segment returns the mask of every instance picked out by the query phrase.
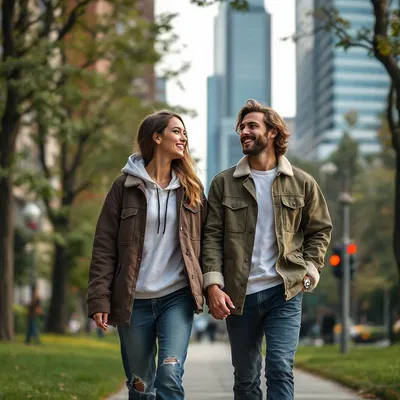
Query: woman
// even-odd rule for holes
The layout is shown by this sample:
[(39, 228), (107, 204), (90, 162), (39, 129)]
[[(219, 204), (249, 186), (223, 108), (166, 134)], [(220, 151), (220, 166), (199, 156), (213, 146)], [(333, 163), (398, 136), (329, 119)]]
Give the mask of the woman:
[[(201, 183), (195, 172), (195, 164), (189, 153), (186, 131), (182, 118), (177, 114), (167, 111), (160, 111), (146, 117), (139, 128), (137, 139), (140, 152), (130, 156), (121, 176), (113, 184), (106, 198), (97, 225), (90, 268), (88, 294), (88, 313), (95, 321), (97, 326), (105, 330), (107, 324), (117, 325), (120, 338), (122, 358), (127, 380), (130, 400), (139, 399), (176, 400), (185, 398), (182, 383), (183, 369), (192, 326), (194, 311), (201, 312), (203, 304), (202, 285), (202, 273), (199, 263), (201, 238), (206, 206)], [(158, 358), (156, 366), (156, 349), (158, 349)]]

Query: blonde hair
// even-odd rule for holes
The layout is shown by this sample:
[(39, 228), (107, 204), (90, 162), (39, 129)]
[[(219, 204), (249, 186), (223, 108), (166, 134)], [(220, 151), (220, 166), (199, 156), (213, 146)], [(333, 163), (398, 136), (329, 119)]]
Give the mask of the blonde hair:
[[(174, 117), (178, 118), (182, 123), (185, 126), (181, 116), (173, 112), (166, 110), (162, 110), (149, 115), (143, 120), (139, 128), (137, 136), (137, 143), (142, 157), (143, 157), (146, 166), (150, 162), (154, 155), (156, 145), (153, 139), (153, 133), (157, 132), (162, 135), (170, 120)], [(171, 165), (180, 180), (181, 185), (185, 188), (185, 194), (189, 201), (190, 205), (200, 205), (202, 200), (202, 192), (203, 190), (201, 182), (197, 175), (196, 166), (195, 162), (191, 156), (189, 150), (188, 142), (187, 142), (183, 158), (173, 160)]]

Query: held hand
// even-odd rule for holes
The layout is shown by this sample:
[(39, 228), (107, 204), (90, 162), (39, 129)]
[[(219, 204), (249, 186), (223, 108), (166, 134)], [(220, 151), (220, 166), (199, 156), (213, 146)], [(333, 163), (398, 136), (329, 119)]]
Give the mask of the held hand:
[(97, 326), (101, 328), (102, 330), (107, 331), (108, 313), (97, 313), (93, 315), (94, 319), (94, 320)]
[(235, 307), (231, 300), (229, 296), (216, 285), (212, 285), (207, 289), (208, 299), (208, 305), (210, 309), (211, 313), (214, 318), (222, 320), (226, 318), (226, 317), (230, 315), (230, 311), (229, 307), (234, 310)]

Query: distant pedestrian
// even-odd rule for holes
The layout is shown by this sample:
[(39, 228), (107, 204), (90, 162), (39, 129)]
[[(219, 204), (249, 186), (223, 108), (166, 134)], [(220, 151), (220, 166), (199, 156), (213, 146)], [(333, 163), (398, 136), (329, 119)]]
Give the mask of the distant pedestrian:
[[(98, 327), (107, 330), (107, 324), (117, 325), (119, 333), (123, 365), (125, 370), (130, 399), (183, 400), (184, 396), (182, 379), (189, 340), (191, 335), (194, 312), (203, 310), (202, 274), (199, 262), (203, 222), (205, 218), (206, 202), (201, 183), (196, 173), (194, 160), (190, 156), (186, 129), (181, 117), (173, 112), (161, 111), (147, 116), (140, 125), (137, 140), (140, 152), (130, 156), (121, 176), (113, 184), (105, 200), (97, 225), (90, 268), (87, 304), (90, 317), (94, 318)], [(155, 356), (158, 350), (157, 366)]]
[(207, 329), (207, 333), (209, 337), (211, 343), (214, 343), (216, 340), (217, 328), (217, 324), (215, 320), (210, 320), (208, 323)]
[(40, 319), (43, 313), (41, 304), (41, 300), (38, 292), (36, 288), (34, 288), (31, 300), (27, 308), (27, 332), (25, 344), (30, 344), (32, 340), (37, 344), (40, 344)]
[(324, 344), (333, 344), (334, 342), (334, 328), (336, 324), (336, 319), (335, 314), (331, 311), (327, 310), (324, 315), (322, 319), (321, 326), (321, 334), (324, 341)]

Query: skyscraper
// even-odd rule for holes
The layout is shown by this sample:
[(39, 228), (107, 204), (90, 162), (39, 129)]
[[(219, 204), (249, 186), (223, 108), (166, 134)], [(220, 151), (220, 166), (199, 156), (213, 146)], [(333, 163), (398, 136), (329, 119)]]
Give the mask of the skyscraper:
[(219, 172), (237, 163), (242, 155), (240, 143), (234, 128), (237, 114), (247, 99), (254, 98), (267, 104), (271, 104), (271, 15), (265, 11), (263, 0), (249, 0), (249, 12), (243, 13), (232, 10), (227, 3), (222, 4), (214, 24), (214, 74), (208, 78), (208, 115), (207, 126), (208, 134), (207, 157), (207, 182), (210, 183), (212, 178)]
[[(383, 66), (375, 59), (367, 54), (367, 50), (362, 48), (350, 48), (346, 51), (339, 47), (334, 47), (337, 40), (332, 33), (319, 29), (321, 22), (317, 20), (314, 29), (316, 33), (313, 38), (301, 38), (297, 44), (297, 112), (296, 125), (298, 138), (301, 143), (299, 155), (312, 159), (323, 159), (336, 149), (346, 128), (345, 113), (355, 110), (358, 114), (358, 122), (351, 132), (353, 139), (357, 140), (362, 154), (374, 153), (380, 149), (376, 137), (380, 122), (379, 115), (385, 108), (389, 85), (389, 80)], [(296, 26), (301, 37), (301, 23), (307, 11), (324, 7), (335, 7), (343, 18), (350, 22), (353, 33), (362, 28), (373, 28), (374, 17), (371, 2), (367, 0), (314, 0), (296, 0)]]

